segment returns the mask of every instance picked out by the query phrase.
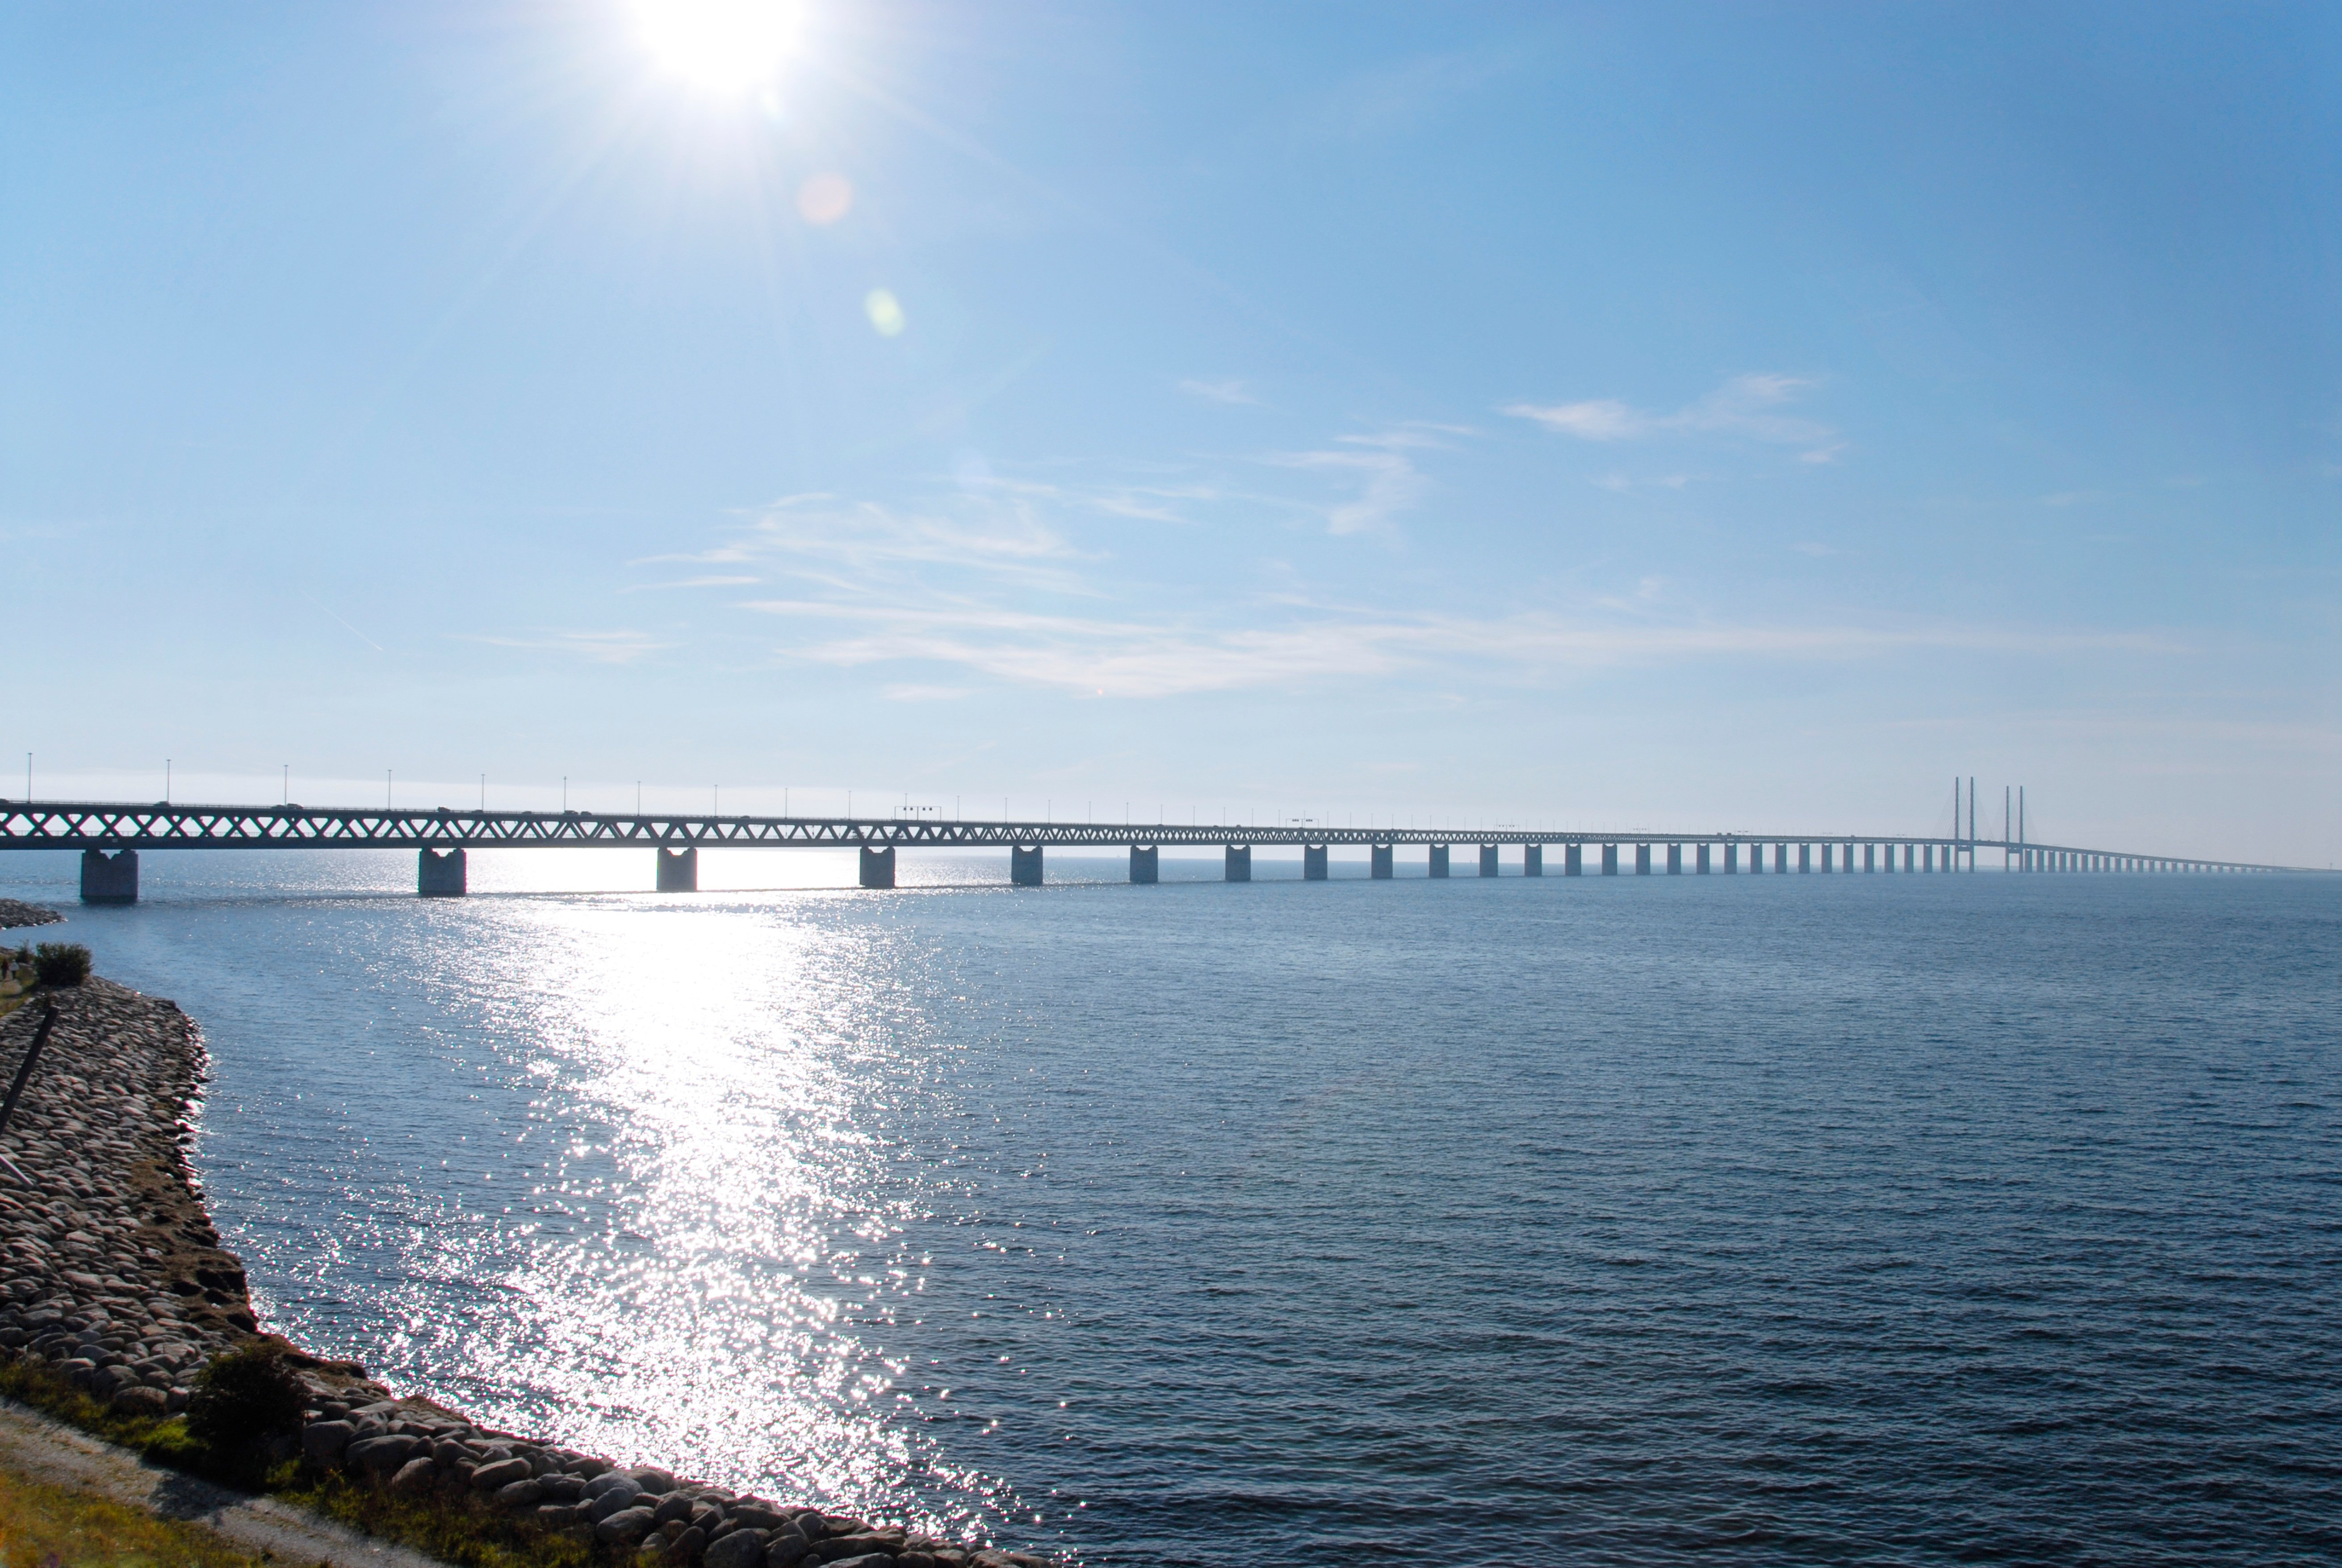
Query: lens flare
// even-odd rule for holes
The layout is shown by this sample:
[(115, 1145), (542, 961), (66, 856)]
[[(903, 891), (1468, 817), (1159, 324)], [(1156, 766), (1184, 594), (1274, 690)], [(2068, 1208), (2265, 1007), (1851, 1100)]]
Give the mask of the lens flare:
[(636, 0), (635, 12), (644, 41), (664, 66), (702, 87), (718, 91), (740, 90), (769, 78), (790, 52), (796, 38), (798, 7), (787, 0)]
[(899, 303), (890, 291), (881, 288), (872, 290), (865, 299), (866, 312), (873, 326), (882, 336), (892, 337), (900, 335), (906, 327), (906, 317)]
[(854, 187), (845, 176), (834, 173), (817, 175), (807, 179), (801, 187), (797, 196), (798, 210), (808, 223), (825, 226), (842, 219), (851, 208), (854, 197)]

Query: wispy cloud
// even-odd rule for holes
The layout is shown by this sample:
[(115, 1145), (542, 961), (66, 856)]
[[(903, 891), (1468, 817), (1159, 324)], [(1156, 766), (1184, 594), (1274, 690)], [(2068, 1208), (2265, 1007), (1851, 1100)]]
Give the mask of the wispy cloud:
[[(1388, 533), (1431, 493), (1422, 454), (1457, 447), (1464, 430), (1410, 424), (1335, 438), (1316, 450), (1273, 454), (1256, 461), (1312, 479), (1249, 494), (1178, 479), (1120, 485), (996, 477), (948, 489), (921, 506), (887, 506), (826, 494), (792, 497), (743, 515), (728, 540), (677, 560), (728, 563), (774, 587), (731, 603), (766, 623), (780, 658), (876, 674), (890, 702), (942, 701), (999, 685), (1132, 699), (1386, 679), (1409, 671), (1448, 683), (1538, 682), (1576, 671), (1661, 662), (1864, 661), (1913, 650), (1962, 649), (1983, 654), (2174, 653), (2175, 645), (2152, 634), (2085, 633), (1842, 614), (1821, 623), (1714, 620), (1685, 584), (1646, 575), (1610, 594), (1545, 594), (1531, 606), (1491, 616), (1423, 609), (1408, 584), (1387, 584), (1375, 604), (1332, 601), (1310, 586), (1301, 565), (1255, 562), (1251, 591), (1186, 593), (1150, 572), (1134, 576), (1109, 547), (1091, 545), (1081, 526), (1111, 544), (1116, 518), (1152, 516), (1196, 498), (1317, 517), (1332, 535)], [(1298, 499), (1291, 492), (1332, 482), (1334, 498)], [(601, 656), (625, 657), (632, 645), (616, 639), (596, 648)], [(1721, 404), (1703, 402), (1699, 418), (1719, 420)]]
[(486, 634), (455, 634), (455, 640), (501, 647), (552, 651), (599, 664), (626, 664), (676, 644), (656, 640), (648, 634), (633, 630), (592, 632), (558, 632), (525, 637)]
[(621, 589), (622, 593), (670, 589), (692, 589), (746, 585), (756, 584), (760, 579), (750, 575), (718, 575), (697, 576), (665, 582), (631, 584)]
[(1616, 400), (1594, 400), (1555, 405), (1511, 404), (1500, 410), (1508, 415), (1532, 420), (1551, 430), (1590, 441), (1614, 441), (1640, 436), (1662, 426), (1659, 421)]
[(1377, 434), (1340, 435), (1331, 449), (1275, 454), (1268, 462), (1287, 468), (1326, 471), (1356, 475), (1361, 483), (1356, 494), (1324, 507), (1327, 533), (1338, 535), (1394, 533), (1397, 516), (1422, 500), (1431, 484), (1407, 454), (1410, 451), (1444, 446), (1443, 435), (1469, 433), (1451, 426), (1413, 425)]
[(1636, 408), (1615, 398), (1550, 404), (1518, 403), (1504, 406), (1500, 412), (1581, 440), (1604, 444), (1668, 434), (1716, 434), (1803, 447), (1801, 462), (1829, 463), (1847, 448), (1832, 426), (1788, 411), (1788, 406), (1818, 384), (1811, 379), (1774, 373), (1734, 376), (1704, 396), (1671, 413), (1661, 414)]
[(1195, 379), (1184, 379), (1178, 385), (1180, 390), (1195, 396), (1223, 404), (1250, 405), (1258, 404), (1258, 399), (1249, 390), (1246, 382), (1240, 379), (1230, 378), (1210, 382)]
[[(1403, 668), (1463, 664), (1499, 666), (1516, 678), (1558, 670), (1697, 659), (1857, 660), (1901, 651), (1954, 648), (1989, 653), (2179, 652), (2181, 648), (2156, 636), (2127, 634), (2069, 634), (1952, 623), (1911, 626), (1657, 624), (1616, 615), (1572, 617), (1539, 612), (1487, 619), (1438, 614), (1384, 615), (1312, 605), (1290, 624), (1274, 627), (1217, 628), (1178, 618), (1076, 617), (986, 606), (907, 608), (797, 600), (750, 602), (744, 607), (787, 619), (840, 626), (842, 634), (803, 642), (793, 651), (817, 662), (849, 667), (906, 661), (956, 665), (1016, 684), (1127, 697), (1155, 697), (1390, 674)], [(1666, 586), (1650, 579), (1614, 610), (1638, 610)]]
[(736, 537), (703, 552), (642, 558), (634, 564), (764, 564), (822, 580), (844, 591), (878, 591), (924, 570), (934, 569), (1063, 592), (1083, 592), (1082, 584), (1065, 568), (1081, 557), (1059, 533), (1039, 519), (1031, 495), (996, 484), (967, 504), (980, 514), (969, 519), (936, 511), (905, 511), (868, 502), (847, 503), (827, 494), (790, 496), (758, 510)]

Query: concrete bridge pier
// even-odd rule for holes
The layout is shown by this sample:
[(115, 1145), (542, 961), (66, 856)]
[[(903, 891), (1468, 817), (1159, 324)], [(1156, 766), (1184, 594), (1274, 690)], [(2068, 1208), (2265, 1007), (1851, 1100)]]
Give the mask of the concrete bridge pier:
[(1711, 846), (1705, 843), (1696, 845), (1696, 874), (1706, 875), (1711, 874)]
[(1823, 874), (1829, 874), (1833, 871), (1832, 861), (1832, 845), (1825, 843), (1817, 846), (1818, 871)]
[(84, 850), (81, 862), (80, 897), (85, 904), (135, 904), (138, 899), (138, 858), (135, 850), (124, 849), (110, 855), (95, 847)]
[(1446, 844), (1433, 844), (1428, 846), (1427, 865), (1427, 876), (1436, 879), (1446, 879), (1450, 874), (1450, 846)]
[(1635, 850), (1635, 864), (1636, 875), (1646, 876), (1652, 874), (1652, 864), (1651, 846), (1647, 844), (1637, 844)]
[(1492, 843), (1479, 845), (1479, 875), (1485, 878), (1499, 876), (1499, 847)]
[(1159, 881), (1159, 846), (1141, 846), (1133, 844), (1129, 852), (1129, 881), (1135, 884), (1156, 884)]
[(1811, 874), (1811, 844), (1802, 843), (1797, 845), (1797, 871), (1801, 874)]
[(1681, 875), (1683, 869), (1682, 845), (1678, 844), (1669, 844), (1666, 847), (1666, 868), (1668, 875)]
[(458, 846), (444, 852), (425, 848), (419, 852), (417, 892), (422, 897), (463, 897), (467, 894), (465, 851)]
[(1728, 841), (1719, 845), (1722, 873), (1726, 874), (1736, 874), (1738, 868), (1738, 845), (1735, 843)]
[(1543, 845), (1532, 844), (1523, 846), (1522, 875), (1526, 877), (1541, 877), (1543, 866), (1542, 856)]
[(1618, 845), (1615, 844), (1606, 844), (1602, 846), (1601, 865), (1601, 874), (1606, 876), (1615, 876), (1618, 874)]
[(1304, 844), (1303, 876), (1305, 881), (1325, 881), (1328, 879), (1328, 846)]
[(1565, 876), (1578, 876), (1582, 874), (1582, 846), (1574, 843), (1565, 846), (1564, 864)]
[(696, 850), (695, 846), (676, 850), (661, 848), (656, 851), (656, 888), (659, 893), (692, 893), (697, 891), (696, 869)]
[(1788, 844), (1779, 843), (1775, 845), (1774, 872), (1778, 874), (1786, 874), (1788, 871)]
[(889, 890), (896, 886), (896, 849), (892, 844), (879, 849), (864, 844), (859, 851), (859, 884), (863, 889)]
[(1251, 879), (1251, 845), (1225, 845), (1224, 855), (1224, 878), (1228, 883), (1248, 883)]
[(1370, 877), (1374, 880), (1391, 880), (1394, 876), (1394, 846), (1386, 844), (1370, 844)]
[(1014, 886), (1041, 886), (1044, 880), (1044, 851), (1041, 845), (1036, 844), (1030, 847), (1011, 845), (1011, 880)]

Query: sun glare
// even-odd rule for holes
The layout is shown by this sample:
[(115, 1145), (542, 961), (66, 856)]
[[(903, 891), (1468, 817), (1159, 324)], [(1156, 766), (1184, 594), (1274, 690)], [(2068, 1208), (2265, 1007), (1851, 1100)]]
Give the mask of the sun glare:
[(776, 70), (790, 51), (796, 31), (798, 6), (788, 0), (636, 0), (635, 10), (644, 39), (664, 66), (705, 89), (734, 92), (763, 83)]

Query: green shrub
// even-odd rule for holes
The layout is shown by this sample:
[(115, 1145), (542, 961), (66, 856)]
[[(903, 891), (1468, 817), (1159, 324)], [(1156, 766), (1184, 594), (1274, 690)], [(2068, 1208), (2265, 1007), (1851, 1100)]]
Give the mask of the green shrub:
[(235, 1451), (275, 1435), (298, 1431), (306, 1398), (303, 1383), (284, 1361), (282, 1343), (255, 1339), (235, 1351), (215, 1356), (198, 1378), (185, 1413), (189, 1435), (216, 1451)]
[(76, 944), (43, 943), (35, 949), (35, 966), (37, 982), (45, 987), (69, 987), (80, 985), (91, 974), (92, 956), (88, 947)]

